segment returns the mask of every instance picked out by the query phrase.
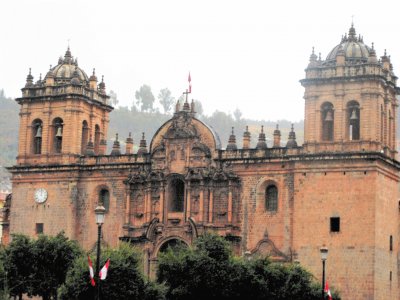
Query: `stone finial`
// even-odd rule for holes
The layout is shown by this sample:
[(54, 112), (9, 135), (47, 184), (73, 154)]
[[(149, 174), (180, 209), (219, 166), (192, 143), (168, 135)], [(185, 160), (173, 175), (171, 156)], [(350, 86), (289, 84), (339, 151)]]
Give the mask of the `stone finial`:
[(356, 31), (354, 27), (354, 25), (352, 22), (350, 29), (349, 28), (348, 40), (351, 41), (357, 41)]
[(369, 52), (368, 62), (371, 63), (377, 63), (376, 51), (375, 51), (374, 47), (374, 43), (372, 42), (370, 51)]
[(85, 155), (89, 156), (93, 156), (95, 155), (94, 148), (94, 144), (92, 140), (92, 136), (91, 134), (85, 150)]
[(101, 155), (105, 155), (106, 153), (107, 147), (107, 143), (106, 138), (105, 140), (103, 133), (102, 135), (102, 139), (100, 140), (99, 149), (97, 154)]
[(119, 155), (121, 154), (120, 149), (120, 142), (118, 140), (118, 132), (116, 135), (116, 138), (113, 144), (113, 149), (112, 147), (111, 155)]
[(178, 98), (175, 109), (175, 113), (178, 113), (180, 110), (180, 102)]
[(309, 65), (309, 67), (313, 67), (317, 65), (317, 56), (314, 51), (314, 47), (312, 47), (312, 52), (310, 56), (309, 63), (308, 67)]
[(230, 136), (229, 139), (228, 144), (226, 150), (233, 151), (233, 150), (237, 150), (236, 139), (234, 132), (234, 127), (232, 127), (232, 131)]
[(243, 134), (243, 149), (248, 149), (250, 148), (251, 138), (251, 134), (248, 129), (248, 126), (246, 126), (246, 129), (244, 133)]
[(95, 90), (96, 90), (97, 84), (97, 76), (95, 74), (95, 68), (93, 68), (93, 72), (89, 79), (89, 83), (90, 89)]
[(193, 99), (192, 98), (190, 110), (191, 113), (195, 113), (195, 103)]
[(384, 69), (389, 70), (390, 68), (390, 58), (387, 54), (387, 50), (385, 48), (384, 53), (384, 54), (381, 58), (381, 59), (383, 66)]
[(106, 90), (106, 87), (104, 81), (104, 75), (102, 75), (102, 79), (99, 85), (99, 92), (103, 94), (105, 94)]
[(145, 137), (145, 133), (143, 131), (142, 134), (142, 139), (140, 141), (139, 148), (137, 153), (138, 155), (142, 155), (148, 152), (147, 149), (147, 145)]
[(31, 68), (29, 68), (29, 74), (28, 74), (26, 79), (26, 83), (25, 87), (29, 87), (33, 85), (33, 79), (34, 79), (32, 75), (31, 74)]
[(296, 140), (296, 135), (294, 131), (294, 124), (292, 124), (291, 129), (291, 133), (290, 131), (288, 141), (286, 147), (291, 148), (297, 147), (298, 146)]
[(280, 145), (281, 139), (281, 131), (279, 129), (279, 125), (277, 124), (273, 134), (274, 140), (273, 146), (274, 148), (282, 146)]
[(81, 85), (81, 82), (78, 71), (76, 66), (75, 65), (75, 70), (74, 70), (72, 79), (71, 80), (71, 84), (74, 85)]
[(126, 149), (125, 153), (128, 154), (132, 154), (133, 152), (132, 153), (133, 147), (133, 138), (131, 136), (131, 132), (129, 132), (129, 135), (127, 139), (126, 140)]
[(261, 131), (259, 135), (258, 142), (256, 146), (256, 149), (267, 149), (266, 137), (265, 136), (264, 129), (263, 131), (264, 126), (262, 124), (261, 129)]
[(72, 56), (69, 45), (68, 46), (67, 50), (64, 56), (64, 60), (63, 63), (71, 64), (72, 60)]
[(183, 106), (183, 110), (186, 111), (190, 111), (190, 107), (188, 102), (187, 99), (186, 100)]

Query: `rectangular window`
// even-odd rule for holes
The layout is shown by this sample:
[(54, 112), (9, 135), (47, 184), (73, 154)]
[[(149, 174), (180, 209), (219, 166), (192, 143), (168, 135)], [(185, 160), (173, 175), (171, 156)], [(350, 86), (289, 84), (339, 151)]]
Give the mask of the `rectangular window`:
[(44, 230), (44, 228), (43, 223), (36, 223), (36, 234), (43, 234)]
[(330, 231), (333, 232), (340, 232), (340, 217), (331, 217), (330, 220)]
[(393, 252), (393, 237), (394, 236), (390, 235), (390, 242), (389, 240), (390, 244), (389, 247), (391, 252), (392, 250)]

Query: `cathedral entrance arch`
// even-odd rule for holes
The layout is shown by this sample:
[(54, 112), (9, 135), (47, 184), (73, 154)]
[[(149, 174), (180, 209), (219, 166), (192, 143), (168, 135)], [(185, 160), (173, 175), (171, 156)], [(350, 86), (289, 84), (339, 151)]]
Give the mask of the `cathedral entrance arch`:
[(188, 247), (188, 245), (185, 241), (181, 239), (176, 237), (171, 237), (173, 238), (168, 239), (162, 243), (159, 247), (157, 255), (157, 257), (159, 253), (163, 253), (170, 249), (174, 250), (175, 249), (178, 247), (185, 246), (183, 247)]
[(160, 253), (164, 253), (169, 249), (175, 250), (174, 249), (174, 248), (183, 246), (184, 247), (189, 247), (190, 243), (182, 237), (173, 235), (175, 236), (170, 236), (158, 242), (154, 249), (152, 253), (151, 254), (149, 250), (147, 253), (147, 260), (148, 264), (145, 268), (145, 272), (147, 272), (149, 278), (151, 278), (155, 279), (156, 273), (157, 273), (158, 261), (158, 257)]

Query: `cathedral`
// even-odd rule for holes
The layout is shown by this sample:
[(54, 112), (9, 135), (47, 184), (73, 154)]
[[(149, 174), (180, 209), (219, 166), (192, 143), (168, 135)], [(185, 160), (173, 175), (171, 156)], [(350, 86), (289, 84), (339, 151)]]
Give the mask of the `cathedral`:
[[(170, 245), (181, 242), (190, 246), (197, 237), (205, 232), (212, 232), (227, 238), (237, 255), (269, 255), (274, 261), (297, 262), (313, 273), (318, 281), (322, 276), (320, 248), (324, 246), (330, 250), (326, 264), (326, 274), (329, 284), (337, 288), (343, 299), (400, 299), (399, 240), (399, 163), (396, 149), (397, 97), (400, 93), (389, 55), (377, 56), (373, 44), (367, 45), (352, 26), (324, 60), (312, 51), (301, 84), (304, 88), (304, 145), (298, 145), (293, 127), (286, 145), (282, 143), (279, 128), (274, 131), (270, 145), (263, 130), (255, 137), (246, 128), (239, 139), (232, 131), (227, 148), (222, 150), (217, 132), (196, 117), (196, 107), (192, 101), (177, 102), (172, 118), (161, 126), (149, 142), (143, 137), (135, 154), (131, 136), (127, 137), (123, 148), (117, 136), (108, 154), (106, 140), (110, 114), (112, 110), (104, 81), (97, 78), (94, 69), (91, 77), (79, 67), (69, 48), (44, 77), (35, 82), (30, 71), (21, 95), (16, 100), (20, 106), (19, 145), (16, 165), (8, 169), (12, 174), (13, 192), (3, 211), (4, 240), (8, 242), (12, 233), (21, 233), (34, 237), (41, 233), (53, 235), (63, 230), (69, 238), (76, 240), (87, 250), (94, 248), (97, 238), (94, 210), (99, 203), (107, 209), (101, 242), (114, 247), (121, 241), (128, 241), (143, 250), (145, 273), (154, 275), (158, 255)], [(251, 138), (258, 139), (256, 147), (251, 147)]]

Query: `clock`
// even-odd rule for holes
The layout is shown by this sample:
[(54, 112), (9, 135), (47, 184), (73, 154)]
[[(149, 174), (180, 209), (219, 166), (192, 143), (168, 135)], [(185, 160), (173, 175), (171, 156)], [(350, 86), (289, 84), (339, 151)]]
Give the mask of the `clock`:
[(46, 201), (48, 196), (47, 190), (43, 188), (40, 188), (36, 189), (34, 194), (34, 198), (37, 203), (42, 203)]

